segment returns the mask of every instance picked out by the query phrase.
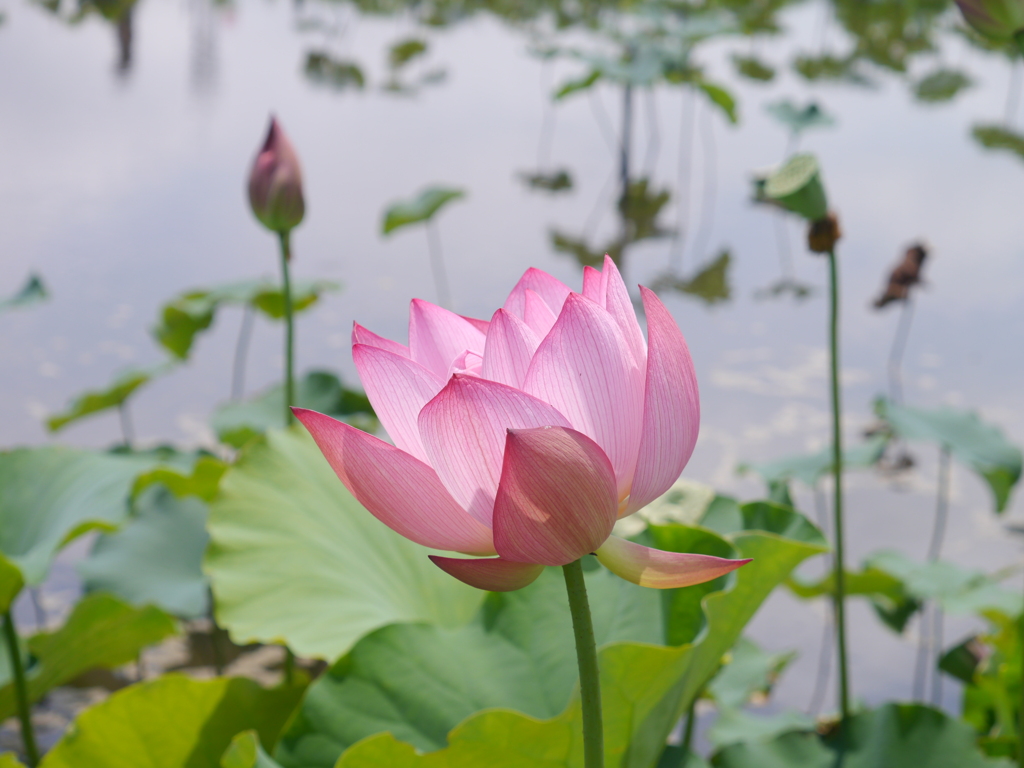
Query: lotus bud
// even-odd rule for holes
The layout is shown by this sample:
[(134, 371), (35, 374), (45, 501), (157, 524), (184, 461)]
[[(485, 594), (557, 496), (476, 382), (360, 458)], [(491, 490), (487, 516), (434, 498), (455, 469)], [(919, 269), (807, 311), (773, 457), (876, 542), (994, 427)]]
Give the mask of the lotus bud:
[(1009, 41), (1024, 33), (1024, 0), (955, 0), (969, 25), (982, 35), (993, 40), (1002, 41)]
[(766, 180), (763, 187), (763, 196), (775, 201), (788, 210), (801, 216), (810, 222), (814, 222), (824, 218), (828, 212), (827, 198), (820, 179), (819, 166), (813, 155), (807, 154), (799, 154), (792, 157)]
[(249, 180), (249, 198), (253, 212), (263, 225), (275, 232), (286, 234), (303, 220), (304, 212), (301, 171), (298, 157), (291, 143), (276, 120), (272, 117), (265, 141), (254, 161)]

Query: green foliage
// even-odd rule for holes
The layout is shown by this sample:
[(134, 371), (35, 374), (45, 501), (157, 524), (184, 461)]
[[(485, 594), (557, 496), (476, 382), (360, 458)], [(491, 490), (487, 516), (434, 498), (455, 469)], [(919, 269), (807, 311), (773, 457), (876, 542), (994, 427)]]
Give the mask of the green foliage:
[[(737, 468), (740, 473), (753, 472), (759, 475), (769, 484), (789, 481), (794, 479), (799, 480), (809, 487), (814, 487), (822, 477), (833, 472), (832, 447), (826, 447), (813, 454), (803, 454), (790, 456), (761, 464), (741, 465)], [(875, 435), (863, 443), (855, 446), (845, 448), (843, 452), (843, 470), (868, 468), (875, 465), (881, 458), (889, 441), (889, 435)]]
[(1006, 150), (1024, 160), (1024, 135), (1023, 135), (1001, 125), (979, 125), (972, 126), (972, 136), (976, 142), (986, 149), (995, 150)]
[[(865, 565), (861, 571), (855, 572), (846, 571), (844, 583), (847, 597), (864, 597), (868, 599), (879, 618), (894, 632), (903, 632), (909, 619), (921, 608), (921, 601), (908, 591), (902, 580), (880, 569)], [(794, 576), (786, 584), (799, 598), (810, 599), (825, 596), (833, 596), (835, 592), (834, 574), (830, 572), (816, 582), (806, 582)]]
[(21, 581), (33, 586), (42, 582), (57, 551), (71, 540), (92, 529), (113, 530), (127, 519), (129, 499), (135, 476), (159, 463), (149, 456), (107, 454), (60, 447), (42, 447), (0, 452), (0, 609), (6, 610)]
[(188, 475), (184, 474), (175, 467), (161, 466), (137, 476), (132, 493), (133, 498), (137, 497), (147, 488), (155, 484), (161, 484), (178, 497), (195, 496), (205, 501), (211, 501), (218, 489), (220, 480), (229, 465), (212, 455), (202, 454), (197, 456)]
[(888, 704), (873, 710), (866, 710), (853, 715), (843, 729), (846, 744), (842, 744), (839, 730), (835, 729), (823, 737), (809, 731), (793, 731), (766, 742), (751, 741), (728, 746), (712, 758), (714, 768), (832, 768), (838, 764), (846, 768), (984, 768), (1010, 768), (1006, 761), (988, 759), (977, 750), (970, 727), (945, 715), (941, 711), (917, 704)]
[(745, 706), (754, 695), (767, 696), (780, 674), (796, 657), (796, 652), (773, 654), (767, 653), (751, 640), (742, 636), (726, 657), (724, 667), (709, 685), (707, 689), (721, 709), (737, 709)]
[(733, 54), (732, 60), (738, 74), (748, 79), (760, 82), (769, 82), (774, 79), (776, 72), (775, 68), (754, 56), (744, 56)]
[(222, 757), (237, 733), (255, 729), (265, 750), (272, 749), (282, 726), (302, 695), (304, 685), (264, 689), (252, 680), (241, 678), (217, 678), (200, 682), (175, 673), (151, 681), (130, 686), (79, 715), (72, 727), (41, 762), (41, 768), (180, 768), (220, 768)]
[(697, 88), (705, 94), (715, 106), (718, 106), (730, 124), (737, 124), (739, 119), (737, 104), (734, 96), (723, 86), (702, 80), (698, 80), (695, 84)]
[(857, 58), (852, 56), (846, 57), (839, 57), (829, 54), (825, 54), (817, 57), (809, 56), (798, 56), (793, 63), (794, 70), (808, 81), (833, 81), (862, 86), (872, 86), (873, 82), (862, 72)]
[[(135, 660), (141, 649), (176, 633), (177, 629), (173, 619), (155, 607), (133, 608), (110, 595), (96, 594), (87, 597), (77, 604), (63, 627), (55, 632), (36, 634), (25, 643), (33, 661), (26, 673), (30, 702), (39, 701), (51, 690), (92, 669), (99, 668), (113, 668)], [(13, 682), (0, 676), (0, 721), (16, 715), (17, 707)]]
[[(490, 597), (478, 622), (455, 631), (409, 625), (388, 627), (366, 638), (314, 685), (283, 740), (277, 759), (287, 767), (329, 768), (346, 745), (339, 768), (399, 766), (581, 766), (580, 713), (571, 630), (559, 573), (549, 570), (539, 581), (522, 591)], [(673, 525), (652, 526), (647, 533), (654, 545), (671, 550), (673, 543), (700, 551), (755, 558), (753, 562), (708, 590), (697, 587), (662, 592), (638, 588), (596, 568), (587, 572), (599, 643), (608, 766), (649, 766), (656, 762), (673, 727), (720, 665), (721, 660), (765, 597), (803, 559), (824, 549), (820, 533), (790, 509), (752, 505), (739, 512), (740, 529), (723, 538), (703, 529)], [(676, 635), (692, 639), (679, 646), (653, 644)], [(651, 636), (661, 603), (661, 638)], [(683, 609), (689, 602), (704, 606), (703, 615)], [(415, 749), (438, 750), (421, 756)]]
[(656, 278), (651, 284), (652, 290), (659, 292), (671, 290), (700, 299), (709, 306), (728, 301), (731, 297), (731, 288), (729, 280), (729, 271), (732, 261), (731, 253), (727, 250), (723, 250), (713, 259), (698, 268), (697, 272), (688, 278), (684, 278), (668, 273)]
[(561, 86), (554, 94), (553, 98), (557, 101), (561, 100), (573, 94), (587, 90), (597, 82), (601, 78), (602, 74), (600, 70), (594, 69), (582, 77), (568, 81)]
[(464, 198), (466, 194), (463, 190), (441, 187), (429, 187), (410, 200), (396, 203), (392, 205), (386, 210), (382, 224), (382, 233), (386, 235), (400, 228), (429, 220), (443, 207), (452, 201)]
[(49, 294), (41, 278), (37, 275), (33, 274), (19, 290), (11, 296), (0, 300), (0, 312), (32, 305), (43, 301), (48, 298)]
[(920, 101), (933, 103), (949, 101), (956, 97), (960, 92), (972, 85), (972, 80), (962, 71), (940, 68), (918, 81), (914, 86), (914, 95)]
[[(272, 320), (281, 320), (284, 316), (284, 296), (279, 283), (264, 279), (258, 279), (225, 284), (218, 286), (187, 291), (171, 300), (161, 308), (157, 324), (152, 330), (152, 334), (158, 343), (178, 359), (187, 359), (197, 334), (210, 327), (219, 308), (223, 306), (249, 306)], [(333, 281), (316, 280), (312, 281), (295, 281), (292, 286), (293, 312), (300, 312), (315, 304), (323, 293), (340, 290), (340, 286)]]
[[(239, 448), (270, 428), (284, 428), (284, 388), (282, 384), (276, 384), (251, 398), (240, 402), (229, 402), (219, 406), (210, 419), (211, 426), (223, 443)], [(377, 429), (377, 421), (369, 401), (364, 393), (347, 389), (335, 374), (325, 371), (310, 371), (296, 382), (295, 405), (313, 410), (341, 419), (371, 433)]]
[(285, 641), (299, 655), (333, 660), (347, 652), (360, 637), (384, 625), (404, 621), (424, 621), (451, 627), (469, 622), (480, 603), (483, 594), (444, 574), (427, 559), (429, 551), (391, 531), (362, 508), (342, 485), (305, 431), (268, 431), (266, 438), (249, 444), (238, 463), (224, 475), (219, 496), (211, 503), (208, 527), (211, 539), (204, 567), (211, 580), (219, 625), (228, 629), (236, 643)]
[(972, 469), (988, 484), (993, 495), (995, 511), (1002, 512), (1006, 509), (1011, 492), (1021, 477), (1023, 460), (1020, 448), (1008, 442), (999, 427), (982, 422), (976, 413), (944, 407), (931, 410), (915, 408), (895, 404), (885, 399), (878, 399), (875, 410), (896, 434), (909, 440), (925, 440), (947, 448), (962, 462)]
[(70, 424), (88, 416), (110, 409), (120, 407), (140, 388), (159, 376), (171, 370), (172, 366), (166, 363), (146, 369), (135, 369), (123, 372), (105, 389), (87, 391), (76, 397), (64, 412), (51, 416), (46, 423), (47, 427), (51, 432), (55, 432)]
[(739, 709), (726, 708), (720, 711), (718, 716), (706, 734), (708, 740), (717, 748), (747, 742), (767, 741), (785, 733), (796, 730), (812, 730), (815, 725), (814, 718), (800, 711), (786, 710), (772, 714), (756, 714)]
[(231, 744), (221, 759), (221, 768), (281, 768), (280, 764), (267, 755), (259, 741), (258, 732), (250, 730), (240, 733), (233, 739)]
[(358, 63), (352, 61), (335, 59), (327, 51), (310, 51), (307, 55), (304, 70), (306, 77), (316, 84), (329, 86), (339, 91), (351, 89), (356, 90), (362, 90), (365, 86), (365, 76)]
[(826, 112), (815, 102), (811, 102), (805, 107), (799, 108), (788, 100), (783, 100), (766, 105), (766, 111), (793, 133), (798, 134), (808, 129), (818, 127), (829, 127), (835, 124), (834, 118)]
[(547, 173), (540, 172), (534, 173), (520, 173), (519, 177), (529, 188), (554, 193), (569, 191), (573, 188), (573, 182), (569, 171), (564, 168)]
[(147, 489), (135, 504), (135, 516), (120, 530), (98, 538), (88, 558), (77, 565), (87, 591), (112, 593), (134, 605), (155, 605), (173, 615), (188, 619), (206, 616), (209, 610), (209, 585), (202, 571), (202, 562), (208, 538), (205, 528), (208, 507), (196, 497), (178, 498), (163, 486), (157, 485)]
[(14, 753), (6, 753), (0, 754), (0, 768), (27, 768), (17, 758)]
[(388, 60), (389, 66), (392, 70), (400, 69), (416, 58), (425, 55), (428, 49), (427, 41), (417, 38), (410, 38), (398, 42), (390, 47)]

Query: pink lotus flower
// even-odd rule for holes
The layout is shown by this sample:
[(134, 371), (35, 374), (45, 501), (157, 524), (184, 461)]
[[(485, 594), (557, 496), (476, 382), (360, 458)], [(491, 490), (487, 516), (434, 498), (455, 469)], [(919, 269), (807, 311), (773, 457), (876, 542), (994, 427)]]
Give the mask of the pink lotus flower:
[(248, 184), (249, 199), (253, 212), (263, 225), (274, 232), (287, 233), (302, 221), (304, 214), (304, 204), (301, 169), (297, 155), (291, 143), (276, 120), (272, 117), (265, 141), (253, 163)]
[(604, 272), (587, 267), (582, 295), (540, 270), (529, 269), (490, 321), (468, 319), (418, 299), (411, 304), (408, 348), (354, 325), (353, 356), (366, 392), (395, 446), (309, 409), (294, 409), (347, 489), (377, 518), (402, 535), (427, 547), (487, 557), (474, 558), (430, 557), (444, 571), (477, 588), (498, 591), (516, 590), (535, 580), (544, 566), (562, 566), (592, 552), (614, 573), (641, 586), (672, 588), (705, 582), (738, 568), (747, 561), (654, 550), (611, 535), (616, 519), (639, 510), (666, 491), (678, 478), (694, 449), (699, 425), (699, 400), (696, 379), (687, 346), (672, 317), (654, 293), (641, 287), (648, 324), (646, 343), (624, 283), (612, 260), (606, 258)]

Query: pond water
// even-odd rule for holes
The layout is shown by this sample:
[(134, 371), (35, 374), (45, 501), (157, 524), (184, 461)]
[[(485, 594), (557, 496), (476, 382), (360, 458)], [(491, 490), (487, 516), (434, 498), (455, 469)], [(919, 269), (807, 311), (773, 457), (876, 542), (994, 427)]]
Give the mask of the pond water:
[[(147, 334), (163, 301), (188, 288), (276, 273), (276, 243), (251, 218), (243, 181), (271, 111), (279, 116), (304, 161), (308, 217), (294, 235), (295, 273), (345, 284), (299, 320), (298, 369), (333, 368), (356, 383), (348, 342), (353, 319), (386, 336), (404, 339), (407, 303), (414, 296), (437, 300), (423, 227), (380, 235), (386, 205), (439, 182), (468, 192), (440, 213), (437, 224), (457, 312), (486, 318), (527, 266), (544, 268), (573, 286), (582, 281), (579, 262), (553, 246), (553, 232), (599, 251), (621, 231), (616, 205), (623, 87), (604, 83), (552, 105), (551, 92), (587, 71), (578, 56), (538, 57), (535, 48), (551, 41), (583, 51), (609, 50), (609, 34), (576, 26), (554, 34), (548, 15), (513, 23), (483, 8), (462, 8), (441, 26), (421, 23), (431, 9), (360, 11), (350, 4), (261, 2), (210, 5), (206, 0), (140, 0), (122, 21), (21, 0), (0, 0), (0, 295), (12, 294), (32, 271), (42, 275), (53, 296), (47, 303), (0, 316), (0, 443), (105, 446), (121, 439), (116, 412), (85, 420), (51, 438), (41, 423), (83, 389), (101, 387), (121, 368), (154, 364), (164, 357)], [(836, 122), (803, 134), (799, 146), (817, 153), (842, 229), (844, 407), (850, 441), (871, 421), (871, 400), (887, 390), (886, 366), (900, 308), (877, 312), (870, 305), (906, 246), (921, 239), (931, 247), (925, 284), (916, 297), (903, 374), (906, 403), (971, 407), (1023, 444), (1024, 272), (1017, 207), (1024, 194), (1024, 164), (1013, 153), (987, 151), (970, 136), (973, 124), (1016, 121), (1013, 65), (1004, 57), (972, 47), (959, 32), (959, 17), (940, 3), (921, 5), (935, 49), (908, 58), (903, 74), (862, 61), (855, 67), (871, 84), (803, 79), (790, 65), (796, 57), (850, 51), (850, 5), (809, 2), (777, 8), (778, 35), (722, 34), (696, 44), (691, 59), (737, 97), (740, 121), (733, 127), (702, 93), (666, 84), (632, 91), (631, 177), (669, 195), (655, 222), (665, 233), (630, 245), (623, 259), (628, 282), (650, 284), (670, 270), (688, 279), (728, 251), (727, 291), (662, 293), (688, 339), (697, 367), (703, 403), (701, 438), (685, 476), (747, 499), (763, 493), (760, 481), (736, 474), (737, 465), (818, 449), (828, 441), (825, 261), (804, 252), (802, 227), (750, 203), (750, 172), (782, 159), (788, 131), (764, 110), (773, 101), (817, 102)], [(137, 443), (210, 444), (207, 415), (230, 394), (231, 360), (242, 313), (225, 309), (186, 365), (143, 390), (131, 405)], [(914, 445), (917, 468), (895, 480), (872, 472), (851, 475), (848, 496), (851, 561), (883, 546), (923, 559), (934, 508), (936, 449)], [(774, 706), (806, 707), (813, 685), (825, 606), (801, 604), (780, 590), (761, 611), (748, 632), (769, 649), (802, 652), (777, 689)], [(1019, 561), (1019, 546), (991, 511), (988, 490), (959, 465), (952, 476), (952, 517), (944, 555), (962, 565), (990, 570)], [(870, 703), (910, 696), (915, 634), (898, 637), (881, 628), (867, 606), (854, 602), (850, 627), (855, 695)], [(246, 385), (255, 391), (281, 377), (280, 328), (257, 320)], [(914, 85), (941, 67), (967, 72), (973, 84), (951, 101), (926, 103), (914, 97)], [(364, 88), (332, 86), (305, 73), (310, 52), (360, 65)], [(427, 53), (398, 72), (404, 91), (389, 87), (388, 47), (411, 36), (427, 42)], [(529, 188), (519, 174), (566, 168), (573, 188), (556, 194)], [(789, 242), (794, 279), (814, 289), (807, 299), (762, 294), (786, 273), (784, 243)], [(779, 70), (769, 83), (738, 77), (732, 57), (753, 55)], [(886, 29), (869, 18), (860, 40), (899, 54), (911, 42), (876, 40)], [(945, 637), (955, 639), (972, 624), (950, 618)], [(797, 487), (799, 506), (813, 515), (812, 493)], [(956, 687), (946, 684), (944, 705), (958, 708)], [(900, 3), (880, 3), (886, 13), (903, 13)], [(1006, 515), (1020, 518), (1020, 494)]]

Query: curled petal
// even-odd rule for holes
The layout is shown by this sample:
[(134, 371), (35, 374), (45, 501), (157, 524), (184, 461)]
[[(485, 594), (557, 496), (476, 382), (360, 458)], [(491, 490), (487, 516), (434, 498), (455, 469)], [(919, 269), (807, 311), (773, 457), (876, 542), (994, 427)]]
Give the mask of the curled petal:
[(490, 530), (471, 517), (451, 498), (432, 469), (408, 454), (362, 431), (314, 411), (294, 407), (293, 412), (309, 431), (336, 474), (357, 500), (379, 520), (401, 535), (425, 547), (481, 555), (494, 554)]
[(528, 585), (538, 578), (543, 569), (542, 565), (516, 562), (498, 558), (463, 559), (438, 556), (429, 556), (434, 563), (448, 574), (473, 587), (483, 590), (501, 592), (518, 590)]
[(427, 461), (427, 455), (421, 442), (417, 420), (418, 415), (423, 406), (443, 388), (443, 380), (411, 359), (381, 348), (359, 344), (353, 347), (353, 359), (368, 397), (379, 419), (396, 446), (422, 461)]
[(698, 386), (692, 360), (683, 336), (671, 315), (653, 291), (640, 287), (648, 322), (649, 345), (644, 399), (642, 436), (627, 511), (627, 515), (643, 507), (664, 493), (678, 478), (690, 457), (698, 436), (700, 415)]
[(485, 335), (468, 320), (443, 308), (422, 300), (416, 299), (411, 302), (410, 311), (409, 336), (412, 359), (440, 377), (445, 376), (454, 360), (466, 350), (479, 354), (483, 354)]
[(455, 500), (481, 523), (490, 526), (494, 502), (502, 469), (502, 459), (507, 428), (526, 428), (550, 425), (568, 426), (566, 419), (552, 406), (519, 390), (489, 380), (456, 374), (439, 394), (424, 406), (419, 416), (419, 430), (429, 462)]
[(510, 293), (503, 308), (525, 320), (526, 304), (526, 290), (532, 291), (542, 299), (553, 315), (557, 317), (566, 298), (571, 291), (565, 284), (543, 271), (535, 268), (529, 268)]
[(482, 377), (517, 388), (521, 388), (533, 355), (541, 340), (522, 319), (503, 309), (498, 309), (493, 316), (488, 329), (483, 360)]
[(594, 441), (577, 431), (560, 426), (508, 431), (501, 478), (494, 506), (493, 527), (495, 547), (501, 556), (511, 560), (556, 566), (570, 563), (595, 550), (608, 538), (617, 518), (617, 493), (613, 468), (606, 455)]
[(407, 358), (411, 357), (410, 351), (408, 347), (397, 342), (387, 339), (372, 332), (357, 323), (353, 323), (352, 344), (363, 344), (385, 350)]
[(750, 559), (734, 560), (705, 555), (668, 552), (643, 546), (615, 536), (610, 536), (596, 552), (599, 561), (615, 574), (626, 580), (641, 586), (662, 589), (685, 587), (706, 582), (733, 571), (751, 561)]
[(628, 493), (637, 458), (643, 409), (644, 371), (634, 361), (621, 332), (609, 313), (593, 302), (579, 294), (570, 294), (556, 323), (535, 354), (524, 384), (524, 390), (553, 405), (568, 419), (571, 426), (595, 440), (607, 455), (615, 469), (620, 499)]

